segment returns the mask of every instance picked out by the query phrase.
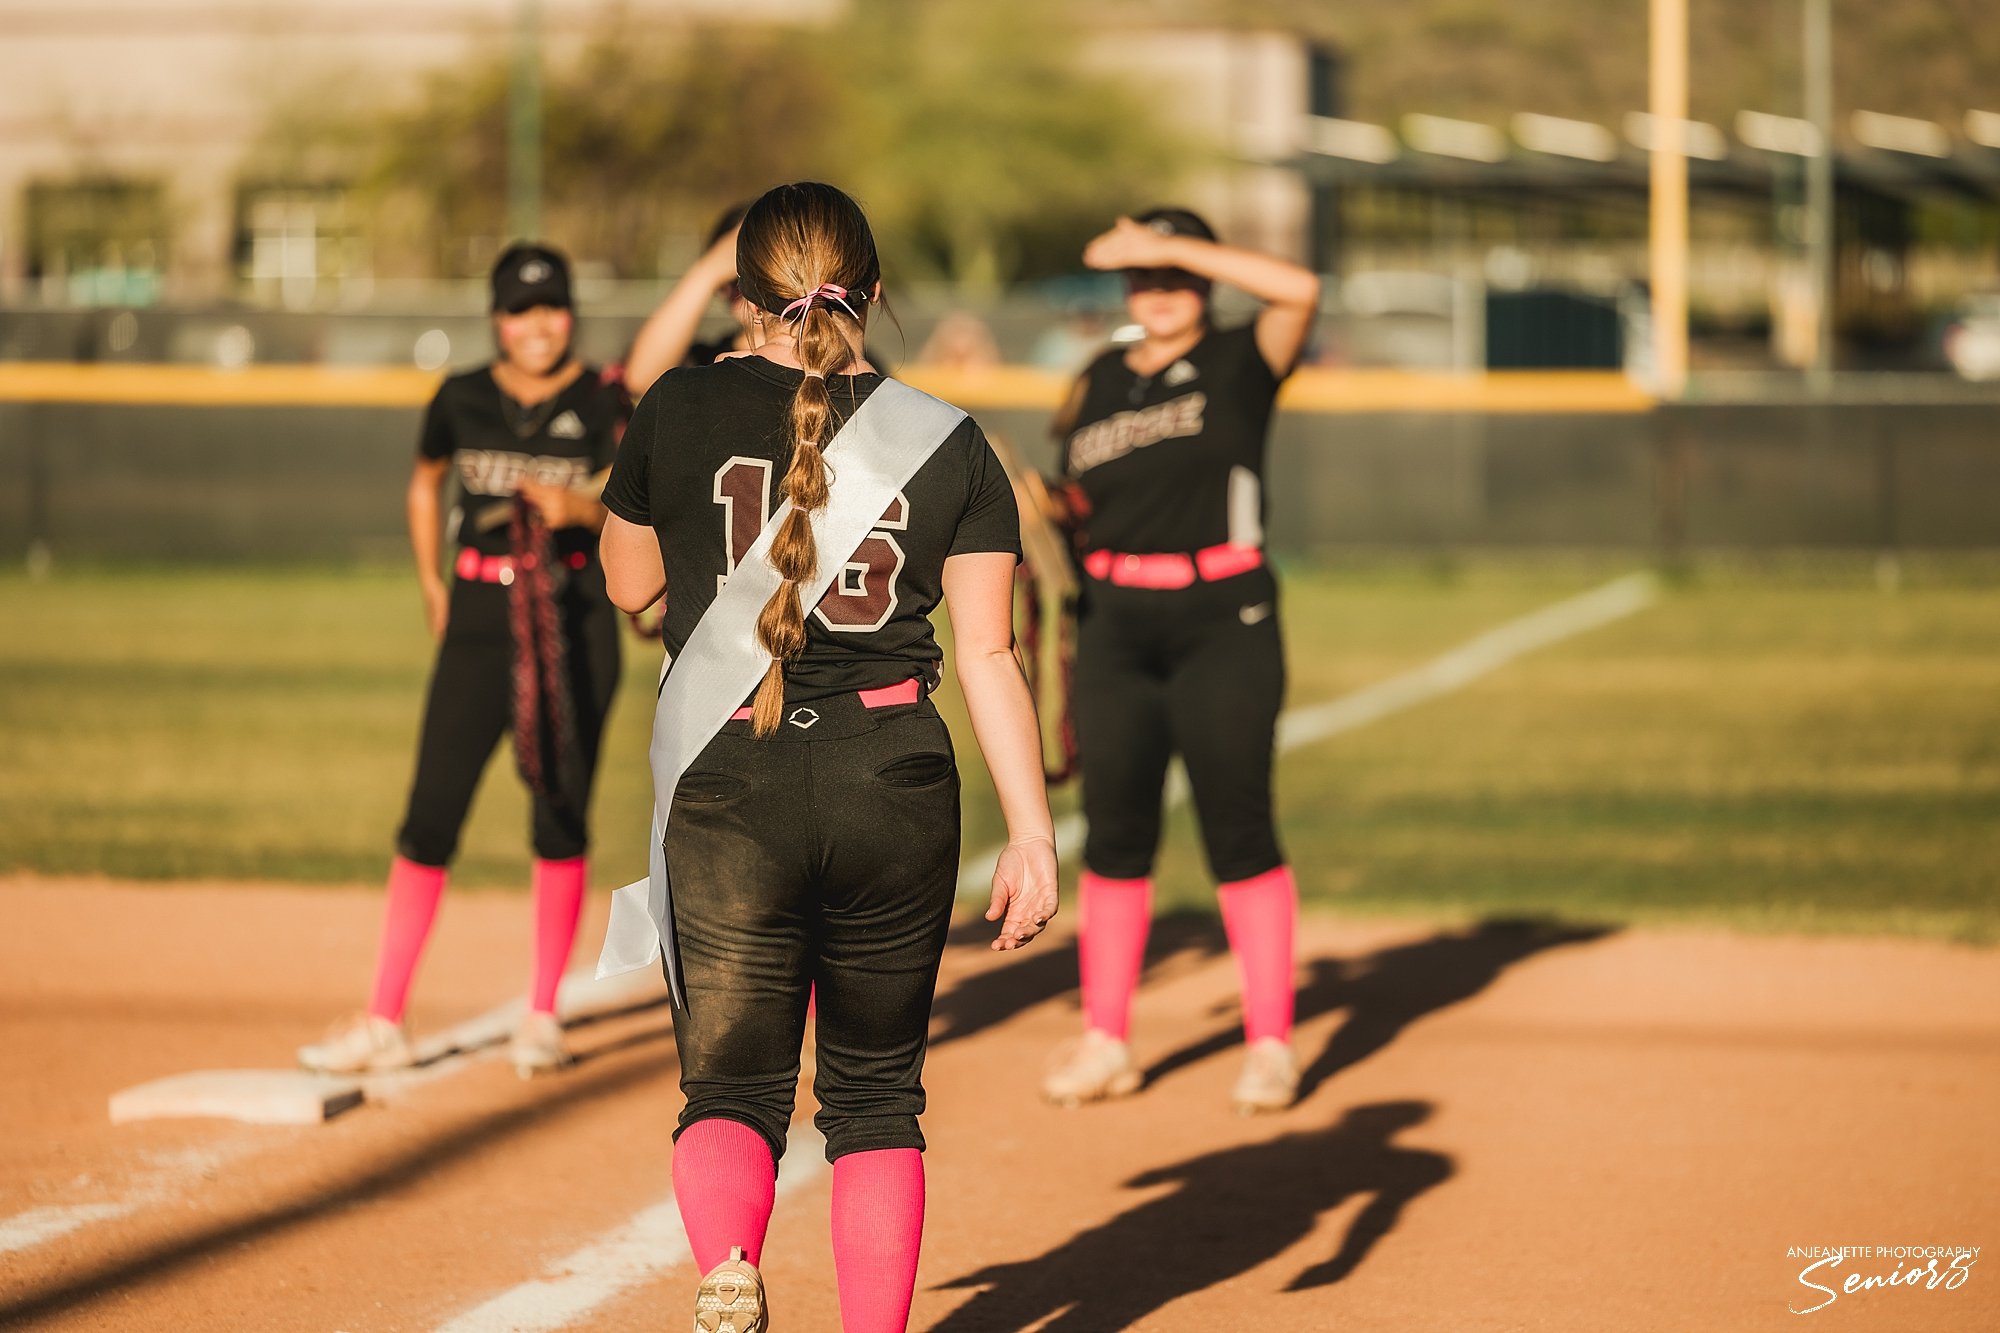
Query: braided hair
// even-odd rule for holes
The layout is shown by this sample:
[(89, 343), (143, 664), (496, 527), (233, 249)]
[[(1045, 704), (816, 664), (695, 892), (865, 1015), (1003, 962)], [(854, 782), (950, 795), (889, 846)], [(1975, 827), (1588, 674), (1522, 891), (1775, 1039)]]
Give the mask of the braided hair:
[(738, 242), (738, 282), (745, 297), (760, 308), (789, 322), (796, 332), (797, 353), (804, 375), (791, 407), (791, 455), (779, 488), (793, 507), (771, 545), (769, 559), (784, 581), (759, 614), (758, 639), (773, 659), (753, 704), (753, 729), (759, 737), (775, 733), (784, 712), (785, 664), (806, 647), (806, 625), (799, 584), (812, 580), (820, 562), (810, 518), (827, 504), (829, 479), (823, 453), (834, 432), (835, 418), (826, 378), (846, 367), (853, 355), (850, 335), (865, 325), (865, 304), (880, 278), (880, 265), (871, 229), (857, 202), (837, 188), (814, 181), (776, 186), (752, 204), (743, 217)]

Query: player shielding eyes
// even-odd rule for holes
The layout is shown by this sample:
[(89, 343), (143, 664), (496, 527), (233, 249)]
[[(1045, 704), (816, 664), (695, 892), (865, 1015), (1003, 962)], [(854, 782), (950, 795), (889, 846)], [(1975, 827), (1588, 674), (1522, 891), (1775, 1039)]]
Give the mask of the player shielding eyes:
[[(1145, 950), (1166, 772), (1176, 752), (1183, 758), (1243, 993), (1246, 1061), (1233, 1098), (1243, 1112), (1282, 1109), (1296, 1096), (1297, 1072), (1290, 1046), (1296, 889), (1276, 832), (1272, 806), (1272, 745), (1285, 683), (1277, 585), (1264, 553), (1266, 447), (1276, 392), (1299, 360), (1317, 313), (1319, 282), (1309, 269), (1219, 242), (1205, 220), (1171, 207), (1126, 219), (1088, 243), (1085, 263), (1126, 277), (1128, 313), (1144, 336), (1103, 353), (1082, 373), (1057, 423), (1069, 520), (1078, 534), (1084, 576), (1077, 641), (1074, 706), (1088, 831), (1080, 890), (1080, 958), (1086, 1033), (1059, 1053), (1044, 1082), (1047, 1097), (1066, 1106), (1137, 1091), (1141, 1078), (1128, 1044), (1129, 1013)], [(1210, 317), (1210, 292), (1215, 283), (1233, 284), (1264, 303), (1247, 325), (1218, 329)]]

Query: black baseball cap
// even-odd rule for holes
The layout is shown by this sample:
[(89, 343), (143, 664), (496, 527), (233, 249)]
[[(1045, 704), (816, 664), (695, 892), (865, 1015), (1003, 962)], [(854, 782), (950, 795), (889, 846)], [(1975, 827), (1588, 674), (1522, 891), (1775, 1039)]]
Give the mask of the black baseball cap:
[(508, 248), (496, 261), (491, 278), (493, 312), (517, 313), (538, 306), (573, 309), (569, 263), (562, 253), (550, 247), (532, 244), (518, 244)]
[[(1218, 239), (1214, 230), (1201, 216), (1188, 209), (1173, 207), (1157, 207), (1137, 215), (1133, 220), (1161, 235), (1193, 237), (1213, 242)], [(1206, 295), (1213, 288), (1210, 280), (1180, 268), (1125, 269), (1128, 290), (1191, 290)]]
[(1213, 242), (1217, 240), (1217, 234), (1207, 221), (1191, 210), (1175, 207), (1158, 207), (1137, 215), (1135, 221), (1162, 235), (1195, 237)]

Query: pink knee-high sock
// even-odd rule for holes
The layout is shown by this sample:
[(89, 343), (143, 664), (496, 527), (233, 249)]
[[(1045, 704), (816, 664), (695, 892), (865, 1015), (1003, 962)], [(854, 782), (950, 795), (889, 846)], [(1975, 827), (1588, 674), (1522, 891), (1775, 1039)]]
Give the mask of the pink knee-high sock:
[(1298, 909), (1296, 885), (1290, 868), (1282, 866), (1256, 877), (1221, 885), (1219, 895), (1226, 932), (1238, 966), (1242, 993), (1246, 1041), (1289, 1037), (1294, 1015), (1294, 935)]
[(586, 886), (586, 858), (580, 857), (556, 861), (536, 859), (533, 865), (533, 887), (535, 902), (534, 970), (531, 997), (531, 1011), (553, 1014), (559, 985), (570, 955)]
[(705, 1273), (728, 1258), (732, 1246), (742, 1246), (750, 1263), (758, 1264), (775, 1198), (776, 1165), (769, 1146), (760, 1133), (734, 1120), (714, 1118), (697, 1121), (681, 1133), (674, 1147), (672, 1174), (675, 1196), (696, 1264)]
[(924, 1220), (925, 1180), (921, 1152), (911, 1147), (850, 1153), (833, 1163), (832, 1200), (832, 1241), (843, 1333), (906, 1333), (917, 1272)]
[(369, 1014), (399, 1023), (403, 1016), (414, 972), (432, 924), (447, 879), (444, 867), (425, 866), (398, 855), (392, 860)]
[(1080, 880), (1079, 954), (1082, 996), (1086, 1026), (1123, 1041), (1128, 1036), (1132, 998), (1142, 970), (1150, 920), (1152, 884), (1149, 879), (1110, 879), (1085, 871)]

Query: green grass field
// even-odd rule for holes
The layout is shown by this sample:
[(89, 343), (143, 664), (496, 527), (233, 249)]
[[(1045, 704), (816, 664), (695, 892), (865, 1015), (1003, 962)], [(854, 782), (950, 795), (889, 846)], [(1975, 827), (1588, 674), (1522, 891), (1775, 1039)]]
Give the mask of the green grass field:
[[(1642, 613), (1521, 660), (1457, 693), (1285, 757), (1278, 780), (1285, 834), (1309, 902), (1324, 909), (1446, 918), (1490, 912), (1552, 912), (1607, 921), (1695, 921), (1757, 928), (1911, 933), (1990, 942), (2000, 938), (2000, 573), (1988, 561), (1914, 563), (1899, 592), (1882, 592), (1860, 562), (1785, 566), (1701, 565)], [(381, 877), (406, 787), (428, 654), (413, 586), (401, 571), (197, 571), (65, 571), (43, 581), (0, 576), (0, 869), (167, 879), (196, 876), (374, 885)], [(1385, 562), (1290, 572), (1285, 595), (1294, 705), (1325, 700), (1412, 666), (1472, 635), (1623, 571), (1600, 561), (1484, 560), (1455, 565)], [(614, 884), (642, 872), (649, 797), (644, 755), (656, 656), (628, 638), (625, 688), (612, 721), (597, 809), (598, 884)], [(504, 749), (490, 768), (460, 855), (460, 884), (515, 887), (526, 879), (526, 804)], [(1171, 819), (1160, 871), (1164, 905), (1205, 903), (1211, 894), (1185, 809)], [(987, 845), (999, 829), (968, 733), (958, 728), (967, 771), (967, 847)]]

